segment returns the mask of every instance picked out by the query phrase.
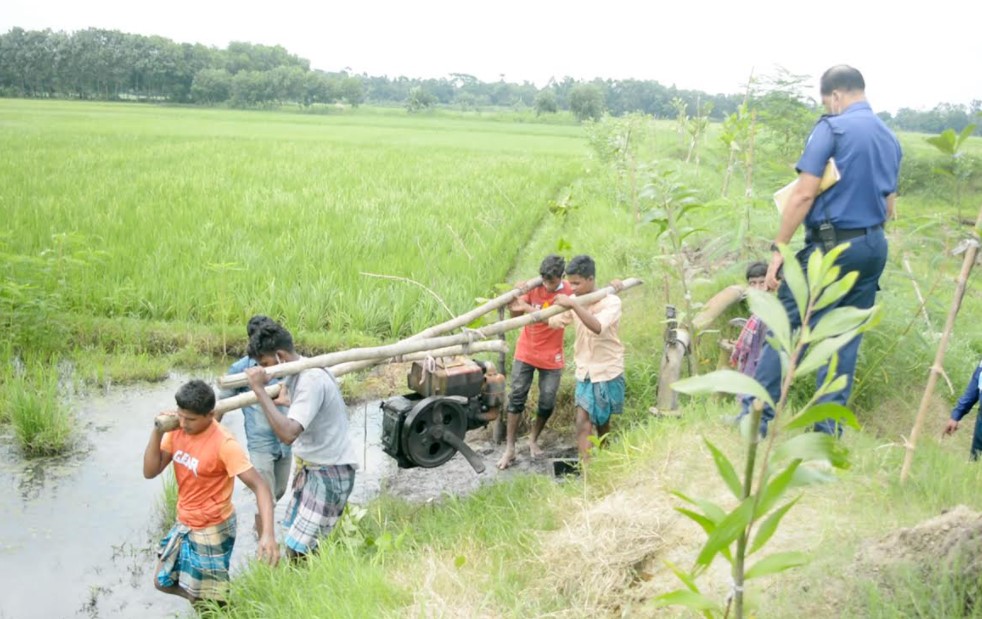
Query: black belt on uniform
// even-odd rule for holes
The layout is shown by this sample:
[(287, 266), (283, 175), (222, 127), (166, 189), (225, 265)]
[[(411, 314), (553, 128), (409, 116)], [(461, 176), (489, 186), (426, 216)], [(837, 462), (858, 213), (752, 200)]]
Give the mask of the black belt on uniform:
[[(874, 232), (883, 228), (881, 223), (871, 227), (846, 229), (842, 228), (834, 228), (836, 241), (840, 243), (844, 241), (853, 239), (864, 236), (869, 233)], [(806, 242), (811, 243), (819, 238), (819, 228), (807, 228), (806, 233)]]

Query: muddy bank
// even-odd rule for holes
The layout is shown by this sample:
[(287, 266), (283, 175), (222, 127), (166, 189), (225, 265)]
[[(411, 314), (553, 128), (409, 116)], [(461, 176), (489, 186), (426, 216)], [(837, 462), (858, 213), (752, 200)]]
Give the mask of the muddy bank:
[[(160, 537), (158, 503), (163, 499), (162, 479), (145, 480), (142, 475), (142, 458), (154, 414), (173, 407), (173, 394), (186, 377), (172, 376), (161, 383), (117, 389), (108, 394), (91, 395), (72, 401), (81, 443), (68, 457), (24, 462), (17, 452), (10, 435), (0, 437), (0, 483), (12, 491), (0, 506), (0, 577), (6, 588), (0, 600), (0, 619), (74, 617), (185, 616), (189, 608), (184, 600), (158, 593), (152, 586), (153, 552)], [(350, 430), (360, 462), (351, 501), (363, 505), (383, 492), (411, 501), (423, 502), (470, 492), (482, 485), (512, 475), (532, 472), (551, 474), (553, 466), (548, 459), (530, 460), (526, 441), (519, 441), (518, 459), (510, 469), (499, 472), (495, 465), (503, 448), (493, 443), (490, 428), (470, 432), (466, 441), (485, 459), (486, 471), (478, 476), (460, 454), (438, 469), (400, 469), (380, 448), (382, 414), (377, 401), (349, 406)], [(237, 480), (234, 500), (238, 514), (239, 532), (233, 555), (233, 575), (245, 568), (255, 551), (255, 540), (251, 530), (256, 509), (253, 495)], [(542, 436), (547, 455), (564, 455), (570, 450), (548, 429)], [(245, 444), (241, 413), (229, 413), (222, 422)], [(282, 518), (288, 495), (277, 504), (277, 521)]]

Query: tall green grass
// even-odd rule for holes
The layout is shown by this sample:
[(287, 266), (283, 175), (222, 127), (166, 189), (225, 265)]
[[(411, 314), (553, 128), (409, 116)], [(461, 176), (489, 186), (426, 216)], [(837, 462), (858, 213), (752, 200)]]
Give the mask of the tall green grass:
[(69, 448), (73, 439), (71, 414), (59, 395), (59, 372), (57, 366), (44, 363), (31, 363), (23, 371), (13, 372), (4, 382), (6, 412), (0, 417), (10, 420), (18, 445), (28, 457), (59, 454)]
[(176, 522), (177, 514), (178, 486), (172, 468), (168, 467), (160, 477), (161, 481), (161, 493), (156, 501), (156, 509), (155, 513), (156, 527), (155, 533), (165, 535)]
[[(274, 568), (257, 564), (233, 583), (227, 606), (221, 609), (213, 608), (201, 614), (206, 617), (237, 617), (263, 619), (303, 617), (335, 617), (342, 619), (391, 616), (393, 611), (410, 603), (412, 599), (411, 591), (395, 586), (382, 567), (357, 558), (354, 551), (339, 548), (332, 552), (323, 552), (299, 565)], [(254, 595), (259, 591), (263, 592), (261, 596)]]
[(380, 544), (359, 547), (327, 541), (316, 554), (297, 565), (272, 568), (256, 564), (246, 575), (234, 581), (229, 606), (217, 616), (280, 618), (300, 616), (323, 617), (404, 617), (405, 609), (428, 587), (424, 561), (447, 556), (472, 579), (475, 570), (480, 574), (472, 583), (497, 605), (518, 610), (536, 602), (522, 598), (522, 589), (536, 578), (535, 572), (523, 574), (512, 569), (513, 563), (529, 560), (538, 547), (538, 535), (557, 526), (556, 504), (568, 491), (539, 476), (522, 476), (510, 484), (486, 486), (468, 498), (448, 497), (437, 505), (414, 505), (386, 498), (374, 504), (360, 524), (366, 539), (379, 540), (383, 535), (398, 536), (400, 541), (387, 549), (379, 549)]

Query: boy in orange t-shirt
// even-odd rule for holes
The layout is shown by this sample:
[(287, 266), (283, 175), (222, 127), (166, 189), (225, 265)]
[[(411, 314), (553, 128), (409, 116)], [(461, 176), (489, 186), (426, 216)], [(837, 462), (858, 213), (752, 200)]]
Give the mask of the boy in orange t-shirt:
[(223, 600), (229, 579), (229, 565), (236, 534), (236, 521), (231, 498), (236, 475), (256, 495), (261, 525), (258, 556), (274, 565), (279, 555), (273, 528), (273, 501), (270, 488), (251, 464), (243, 449), (229, 432), (214, 419), (215, 395), (210, 386), (199, 380), (193, 380), (181, 386), (175, 395), (179, 428), (165, 433), (155, 426), (145, 450), (143, 468), (145, 479), (156, 478), (172, 461), (178, 488), (177, 522), (161, 542), (154, 584), (159, 591), (184, 597), (194, 604), (201, 600)]
[[(532, 458), (538, 457), (543, 453), (537, 443), (538, 438), (554, 408), (561, 377), (565, 365), (562, 330), (551, 329), (545, 323), (536, 323), (525, 326), (520, 333), (516, 344), (507, 414), (506, 449), (497, 465), (500, 470), (509, 467), (515, 459), (515, 444), (519, 419), (524, 410), (534, 373), (539, 372), (539, 396), (537, 414), (529, 437), (529, 451)], [(539, 271), (543, 283), (517, 298), (508, 308), (513, 317), (551, 307), (558, 294), (573, 294), (569, 284), (562, 279), (565, 269), (565, 261), (560, 255), (548, 255), (541, 263)]]

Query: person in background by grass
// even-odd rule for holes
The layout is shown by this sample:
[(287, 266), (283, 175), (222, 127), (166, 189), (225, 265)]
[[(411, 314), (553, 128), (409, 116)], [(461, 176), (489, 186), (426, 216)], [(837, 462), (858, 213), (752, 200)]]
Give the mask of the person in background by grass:
[[(982, 363), (981, 361), (974, 371), (963, 393), (952, 410), (944, 430), (943, 436), (951, 435), (958, 430), (960, 421), (965, 417), (980, 400), (980, 391), (982, 387), (980, 380), (982, 376)], [(982, 409), (977, 415), (970, 454), (972, 461), (977, 460), (982, 452)]]
[(180, 387), (175, 395), (179, 427), (166, 433), (154, 426), (144, 454), (143, 469), (145, 478), (154, 479), (173, 462), (178, 489), (177, 522), (160, 544), (154, 582), (156, 588), (163, 592), (184, 597), (196, 606), (204, 599), (224, 602), (229, 580), (229, 566), (236, 535), (236, 521), (232, 500), (234, 477), (238, 477), (255, 494), (261, 523), (258, 551), (259, 558), (275, 566), (280, 555), (273, 531), (273, 501), (270, 489), (232, 435), (214, 419), (215, 395), (210, 386), (199, 380), (192, 380)]
[[(247, 446), (251, 462), (273, 492), (274, 502), (278, 501), (285, 494), (291, 467), (291, 447), (281, 442), (273, 431), (260, 408), (256, 405), (242, 407)], [(250, 338), (262, 325), (275, 323), (268, 316), (256, 315), (249, 319), (246, 328), (247, 334)], [(230, 366), (228, 374), (238, 374), (258, 364), (246, 354)], [(219, 391), (219, 397), (225, 399), (250, 390), (249, 386)], [(256, 533), (260, 534), (258, 513), (256, 519)], [(216, 420), (221, 422), (223, 414), (216, 414)], [(280, 407), (281, 412), (286, 413), (286, 407)], [(269, 382), (278, 382), (277, 378)]]
[[(576, 439), (580, 460), (588, 460), (592, 433), (602, 440), (609, 430), (611, 415), (622, 413), (625, 395), (624, 362), (624, 347), (618, 336), (619, 321), (621, 316), (621, 299), (615, 294), (610, 294), (588, 306), (581, 305), (576, 299), (595, 291), (595, 262), (589, 255), (578, 255), (571, 259), (566, 268), (567, 279), (574, 295), (558, 294), (554, 303), (572, 310), (549, 318), (549, 327), (561, 330), (571, 323), (575, 323), (574, 355), (576, 383)], [(622, 283), (615, 279), (611, 284), (617, 292), (622, 289)]]
[[(766, 326), (757, 314), (752, 314), (743, 327), (734, 345), (730, 358), (730, 365), (738, 371), (750, 376), (753, 376), (765, 342), (766, 334)], [(746, 271), (746, 279), (749, 287), (763, 291), (767, 290), (765, 282), (768, 264), (762, 261), (751, 262)]]
[[(497, 465), (499, 469), (505, 469), (514, 461), (517, 430), (533, 380), (534, 373), (538, 371), (539, 389), (537, 413), (529, 438), (530, 457), (534, 459), (543, 455), (537, 441), (554, 409), (558, 390), (565, 363), (564, 354), (563, 330), (552, 329), (547, 325), (534, 323), (523, 327), (516, 343), (507, 413), (506, 449)], [(553, 254), (543, 259), (538, 270), (543, 283), (529, 290), (515, 300), (508, 308), (513, 317), (547, 308), (554, 304), (557, 294), (572, 294), (571, 286), (562, 279), (565, 268), (565, 260), (561, 256)]]
[(316, 551), (321, 540), (330, 533), (343, 513), (354, 483), (357, 459), (348, 435), (348, 413), (335, 377), (325, 368), (308, 369), (287, 378), (283, 384), (284, 394), (277, 398), (291, 400), (287, 414), (282, 414), (265, 390), (269, 378), (264, 369), (280, 363), (298, 361), (303, 358), (295, 351), (292, 335), (278, 323), (267, 323), (260, 326), (250, 339), (248, 354), (259, 366), (246, 369), (248, 380), (273, 431), (282, 442), (291, 446), (298, 462), (284, 524), (288, 529), (284, 540), (291, 558), (303, 557)]

